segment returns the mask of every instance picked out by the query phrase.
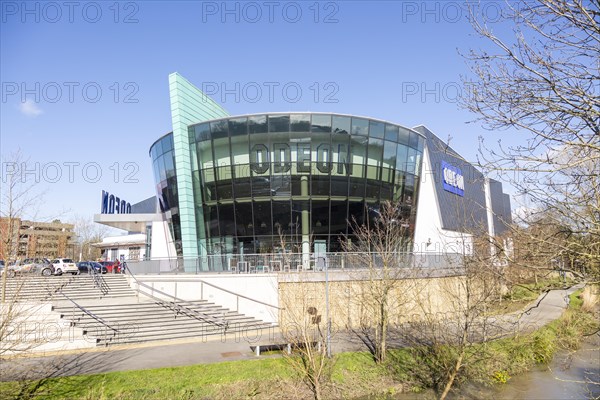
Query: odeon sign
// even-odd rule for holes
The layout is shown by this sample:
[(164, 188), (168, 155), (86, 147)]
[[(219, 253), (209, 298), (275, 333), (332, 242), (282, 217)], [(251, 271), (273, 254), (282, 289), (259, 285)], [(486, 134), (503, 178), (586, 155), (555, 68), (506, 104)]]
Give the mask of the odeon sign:
[(444, 190), (456, 194), (460, 196), (464, 196), (464, 178), (460, 169), (446, 162), (442, 161), (441, 163), (442, 175), (442, 181)]
[[(251, 148), (250, 155), (250, 166), (253, 171), (258, 174), (265, 174), (269, 169), (272, 162), (273, 164), (274, 173), (284, 173), (290, 171), (292, 164), (292, 152), (295, 156), (297, 173), (311, 173), (311, 143), (298, 143), (292, 147), (285, 143), (276, 143), (272, 145), (271, 152), (266, 144), (256, 144)], [(344, 168), (347, 175), (352, 174), (352, 164), (348, 162), (353, 147), (345, 144), (339, 144), (333, 146), (328, 143), (322, 143), (315, 148), (316, 154), (316, 165), (317, 169), (322, 173), (330, 173), (333, 169), (333, 155), (337, 155), (337, 174), (344, 174)], [(273, 160), (270, 160), (272, 151), (273, 156)]]
[(111, 194), (103, 190), (102, 193), (101, 214), (131, 214), (131, 204), (122, 199)]

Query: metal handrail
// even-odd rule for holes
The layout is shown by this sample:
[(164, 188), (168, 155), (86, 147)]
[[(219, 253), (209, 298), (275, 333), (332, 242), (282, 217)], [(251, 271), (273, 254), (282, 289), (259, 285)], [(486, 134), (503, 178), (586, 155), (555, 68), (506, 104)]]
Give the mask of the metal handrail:
[(273, 308), (278, 310), (282, 310), (283, 308), (258, 300), (242, 295), (216, 285), (208, 282), (201, 279), (197, 280), (194, 281), (199, 282), (200, 282), (207, 285), (222, 291), (253, 302)]
[[(97, 272), (95, 268), (91, 267), (91, 271), (90, 273), (92, 276), (93, 282), (95, 287), (99, 289), (102, 294), (102, 295), (106, 295), (110, 292), (110, 288), (104, 279), (101, 274), (101, 271)], [(88, 271), (90, 271), (90, 267), (88, 267)]]
[[(198, 311), (182, 305), (177, 302), (185, 302), (185, 301), (165, 292), (159, 290), (138, 280), (132, 272), (128, 268), (124, 270), (131, 275), (137, 284), (137, 291), (140, 293), (139, 286), (145, 287), (164, 296), (174, 299), (169, 305), (177, 309), (178, 314), (182, 309), (186, 315), (191, 316), (199, 320), (223, 327), (226, 331), (228, 327), (228, 321), (224, 319), (217, 319)], [(165, 305), (165, 300), (151, 294), (143, 292), (143, 294), (155, 300), (161, 304)]]
[(74, 305), (78, 308), (83, 312), (92, 318), (108, 328), (114, 331), (115, 332), (119, 332), (119, 329), (113, 327), (103, 319), (100, 317), (96, 315), (79, 304), (72, 299), (61, 291), (60, 292), (61, 296), (62, 295)]

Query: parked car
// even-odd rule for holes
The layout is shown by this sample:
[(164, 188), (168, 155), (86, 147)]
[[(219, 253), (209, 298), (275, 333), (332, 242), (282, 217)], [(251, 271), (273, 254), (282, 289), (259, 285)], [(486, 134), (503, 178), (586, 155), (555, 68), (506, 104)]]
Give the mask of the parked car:
[(120, 271), (120, 270), (117, 266), (117, 270), (114, 270), (114, 266), (115, 262), (113, 261), (101, 261), (99, 263), (107, 268), (108, 273), (119, 273)]
[(19, 274), (40, 274), (44, 276), (49, 276), (54, 274), (55, 270), (53, 266), (48, 259), (44, 258), (29, 258), (22, 261), (16, 262), (5, 267), (2, 272), (6, 271), (8, 277), (13, 277)]
[(74, 275), (79, 274), (79, 270), (77, 266), (73, 260), (68, 258), (59, 258), (51, 261), (55, 269), (55, 275), (61, 275), (64, 273), (70, 273)]
[(101, 273), (104, 274), (108, 273), (108, 271), (107, 267), (97, 262), (91, 261), (85, 261), (77, 263), (78, 270), (79, 268), (80, 273), (90, 273), (94, 271), (97, 273)]

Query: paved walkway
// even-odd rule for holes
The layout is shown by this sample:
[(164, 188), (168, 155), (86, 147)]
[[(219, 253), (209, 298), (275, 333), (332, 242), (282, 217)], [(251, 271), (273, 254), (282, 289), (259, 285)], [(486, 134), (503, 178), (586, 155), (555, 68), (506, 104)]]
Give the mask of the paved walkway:
[[(23, 376), (23, 371), (28, 371), (27, 376), (32, 379), (51, 376), (65, 376), (108, 372), (182, 366), (236, 360), (247, 360), (258, 359), (251, 350), (252, 344), (283, 343), (277, 331), (263, 332), (258, 336), (249, 333), (246, 337), (233, 336), (217, 337), (203, 341), (158, 342), (107, 348), (99, 348), (92, 351), (64, 353), (51, 356), (22, 358), (10, 362), (5, 360), (0, 363), (0, 381), (13, 380), (15, 376)], [(584, 286), (578, 285), (565, 290), (554, 290), (542, 295), (525, 309), (530, 311), (513, 313), (495, 318), (498, 326), (502, 326), (507, 335), (514, 331), (514, 327), (518, 325), (521, 332), (536, 329), (559, 317), (568, 305), (569, 294)], [(346, 335), (335, 335), (333, 346), (333, 352), (365, 349), (364, 345), (354, 338)]]

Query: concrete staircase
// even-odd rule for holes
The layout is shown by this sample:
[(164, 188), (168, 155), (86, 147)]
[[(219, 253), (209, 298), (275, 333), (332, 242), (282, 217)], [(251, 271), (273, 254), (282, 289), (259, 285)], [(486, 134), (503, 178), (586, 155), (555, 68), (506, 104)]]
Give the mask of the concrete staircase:
[[(216, 336), (226, 334), (234, 334), (243, 339), (244, 335), (254, 337), (257, 330), (270, 328), (272, 325), (227, 309), (206, 301), (194, 301), (178, 302), (177, 307), (169, 308), (169, 303), (149, 300), (142, 298), (121, 298), (119, 303), (112, 302), (80, 303), (92, 316), (71, 305), (54, 306), (54, 311), (59, 312), (62, 319), (68, 321), (72, 326), (81, 328), (88, 340), (95, 340), (97, 345), (108, 345), (191, 338), (199, 338), (206, 339), (211, 336)], [(213, 321), (226, 321), (226, 326), (216, 325)]]
[[(80, 275), (67, 275), (46, 277), (37, 275), (27, 276), (19, 276), (7, 279), (6, 294), (7, 299), (16, 298), (18, 302), (44, 301), (51, 302), (65, 300), (61, 292), (74, 300), (127, 297), (135, 296), (135, 292), (128, 283), (124, 275), (113, 274), (96, 275), (96, 279), (91, 274), (82, 274)], [(0, 286), (0, 294), (2, 289)]]
[[(256, 337), (257, 331), (273, 327), (273, 325), (225, 308), (205, 300), (175, 302), (150, 298), (133, 290), (124, 275), (115, 274), (94, 275), (82, 274), (73, 276), (20, 276), (8, 279), (6, 291), (7, 299), (13, 299), (22, 304), (44, 304), (43, 308), (39, 307), (39, 318), (50, 318), (61, 326), (68, 327), (65, 331), (79, 332), (83, 336), (79, 342), (93, 346), (99, 346), (192, 338), (200, 338), (204, 339), (225, 334), (233, 334), (241, 340), (247, 335), (251, 338)], [(70, 343), (61, 343), (62, 348), (71, 348)]]

